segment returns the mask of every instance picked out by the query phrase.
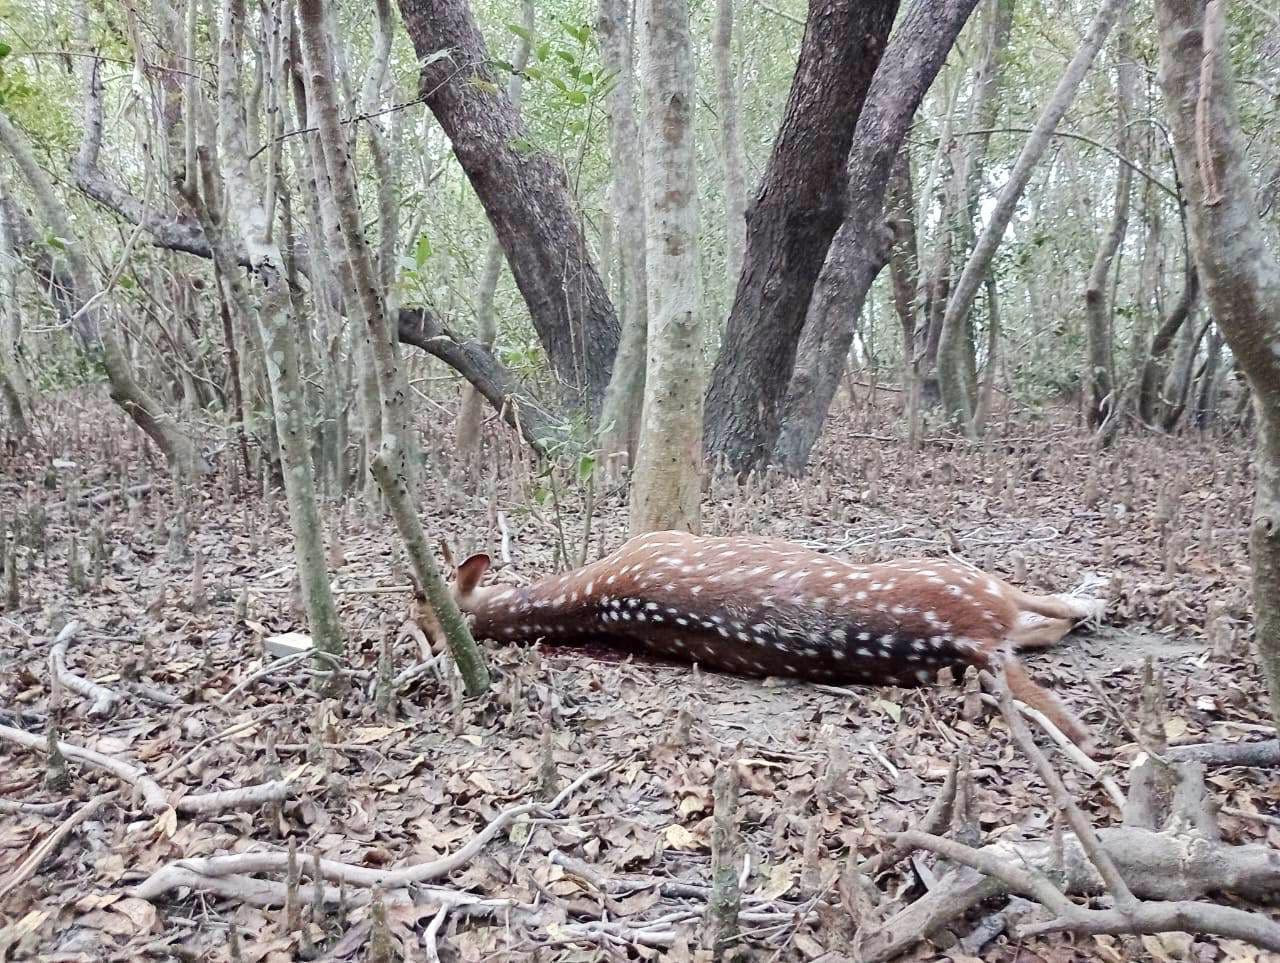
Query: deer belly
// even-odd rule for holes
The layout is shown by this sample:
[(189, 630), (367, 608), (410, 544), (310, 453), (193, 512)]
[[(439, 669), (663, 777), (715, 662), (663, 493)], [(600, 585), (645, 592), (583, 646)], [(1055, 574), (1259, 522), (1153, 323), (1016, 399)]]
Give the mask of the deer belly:
[(937, 625), (909, 625), (892, 618), (868, 618), (852, 623), (836, 618), (809, 619), (806, 625), (797, 619), (778, 619), (775, 613), (697, 613), (649, 600), (623, 599), (618, 606), (606, 605), (599, 623), (602, 634), (639, 645), (653, 654), (744, 675), (789, 677), (830, 684), (916, 685), (934, 681), (943, 666), (962, 666), (983, 659), (980, 646), (970, 638), (955, 636)]
[(650, 653), (742, 675), (787, 677), (834, 685), (856, 684), (911, 686), (936, 682), (938, 671), (947, 666), (962, 671), (964, 665), (983, 661), (979, 654), (962, 652), (952, 647), (941, 649), (911, 647), (912, 642), (919, 641), (928, 646), (927, 640), (909, 640), (902, 650), (883, 650), (878, 647), (844, 644), (830, 649), (800, 640), (760, 645), (749, 641), (701, 632), (654, 632), (646, 634), (641, 643)]

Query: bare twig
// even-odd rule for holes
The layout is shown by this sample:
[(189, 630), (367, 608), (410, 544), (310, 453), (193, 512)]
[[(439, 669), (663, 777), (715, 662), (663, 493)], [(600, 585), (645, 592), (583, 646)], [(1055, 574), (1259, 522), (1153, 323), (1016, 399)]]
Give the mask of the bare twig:
[(10, 875), (0, 886), (0, 901), (39, 869), (44, 860), (60, 846), (73, 829), (93, 816), (102, 808), (119, 794), (119, 790), (113, 790), (95, 797), (65, 820), (36, 847), (33, 851)]
[[(1096, 779), (1117, 807), (1123, 810), (1126, 800), (1125, 793), (1113, 778), (1105, 774), (1102, 766), (1083, 752), (1076, 744), (1069, 739), (1040, 711), (1021, 702), (1016, 702), (1018, 709), (1046, 732), (1064, 754), (1080, 769)], [(998, 708), (999, 700), (993, 696), (984, 693), (983, 702)]]
[(309, 649), (302, 652), (297, 652), (277, 659), (264, 666), (244, 679), (218, 699), (218, 706), (226, 706), (232, 698), (262, 679), (315, 656), (316, 650)]
[(1012, 697), (1001, 670), (997, 680), (1000, 707), (1013, 737), (1047, 786), (1056, 806), (1076, 835), (1089, 858), (1097, 868), (1108, 890), (1121, 910), (1137, 902), (1129, 887), (1102, 846), (1092, 825), (1079, 808), (1054, 769), (1036, 744)]
[[(372, 869), (332, 860), (321, 859), (302, 868), (309, 871), (316, 865), (325, 879), (367, 888), (378, 887), (388, 891), (421, 884), (444, 877), (470, 862), (495, 837), (520, 818), (536, 811), (554, 812), (583, 784), (620, 764), (618, 760), (584, 773), (547, 804), (527, 803), (508, 808), (493, 819), (465, 845), (452, 854), (433, 861), (387, 870)], [(154, 900), (176, 887), (192, 885), (192, 878), (209, 880), (267, 872), (283, 872), (288, 866), (288, 853), (282, 850), (177, 860), (162, 867), (133, 889), (133, 894), (144, 899)], [(199, 885), (195, 887), (222, 893), (222, 888)]]

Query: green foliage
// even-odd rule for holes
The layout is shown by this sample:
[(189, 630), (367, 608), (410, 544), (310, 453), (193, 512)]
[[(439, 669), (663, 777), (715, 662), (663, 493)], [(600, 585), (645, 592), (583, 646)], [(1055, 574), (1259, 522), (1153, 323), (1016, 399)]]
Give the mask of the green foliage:
[(54, 350), (43, 351), (34, 372), (34, 380), (37, 390), (43, 394), (54, 393), (88, 385), (100, 384), (106, 380), (105, 368), (97, 357), (91, 358), (84, 352), (72, 350), (69, 345), (63, 350)]
[[(598, 56), (592, 28), (586, 24), (577, 24), (557, 18), (561, 32), (575, 42), (567, 46), (563, 41), (547, 39), (533, 45), (532, 52), (536, 63), (525, 68), (524, 76), (542, 86), (551, 106), (562, 110), (569, 108), (569, 115), (562, 115), (561, 135), (566, 132), (578, 138), (588, 132), (587, 118), (579, 115), (573, 108), (588, 108), (608, 94), (608, 84), (596, 60)], [(528, 31), (516, 24), (507, 24), (508, 30), (530, 43), (532, 38)]]
[(20, 64), (15, 64), (9, 59), (13, 49), (9, 43), (0, 40), (0, 109), (12, 110), (35, 95), (35, 90), (28, 82), (26, 72)]

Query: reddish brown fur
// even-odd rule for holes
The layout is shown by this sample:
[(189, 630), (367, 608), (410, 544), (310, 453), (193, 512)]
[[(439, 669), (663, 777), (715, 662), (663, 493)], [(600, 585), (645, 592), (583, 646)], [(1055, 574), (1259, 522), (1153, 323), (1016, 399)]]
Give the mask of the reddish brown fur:
[(914, 684), (932, 680), (942, 666), (1005, 664), (1010, 686), (1017, 697), (1041, 710), (1077, 743), (1089, 746), (1088, 732), (1054, 696), (1030, 680), (1011, 652), (1016, 644), (1051, 645), (1077, 620), (1101, 613), (1099, 602), (1060, 596), (1030, 596), (996, 578), (951, 561), (919, 560), (860, 566), (779, 540), (752, 537), (710, 538), (665, 531), (635, 538), (607, 558), (565, 575), (545, 579), (526, 588), (478, 587), (490, 561), (477, 555), (460, 565), (454, 589), (460, 607), (471, 616), (476, 636), (501, 641), (605, 639), (747, 675), (786, 675), (829, 683)]

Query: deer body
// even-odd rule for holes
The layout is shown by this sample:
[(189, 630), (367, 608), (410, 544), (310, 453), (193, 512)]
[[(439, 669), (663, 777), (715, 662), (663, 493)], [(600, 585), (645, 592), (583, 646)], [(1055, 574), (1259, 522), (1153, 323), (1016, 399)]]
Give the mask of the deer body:
[(602, 639), (744, 675), (794, 677), (822, 683), (915, 685), (933, 681), (942, 667), (987, 666), (1002, 660), (1015, 696), (1043, 711), (1078, 744), (1088, 744), (1087, 731), (1054, 696), (1031, 681), (1011, 653), (1015, 645), (1052, 645), (1078, 620), (1102, 614), (1100, 601), (1062, 596), (1031, 596), (992, 576), (954, 563), (926, 560), (857, 565), (779, 540), (754, 537), (715, 538), (661, 531), (634, 538), (610, 556), (572, 572), (520, 588), (478, 586), (490, 560), (477, 555), (460, 565), (454, 590), (461, 609), (470, 615), (475, 636), (502, 642)]

